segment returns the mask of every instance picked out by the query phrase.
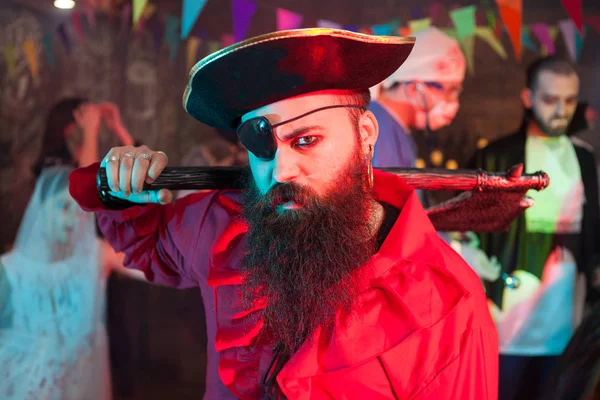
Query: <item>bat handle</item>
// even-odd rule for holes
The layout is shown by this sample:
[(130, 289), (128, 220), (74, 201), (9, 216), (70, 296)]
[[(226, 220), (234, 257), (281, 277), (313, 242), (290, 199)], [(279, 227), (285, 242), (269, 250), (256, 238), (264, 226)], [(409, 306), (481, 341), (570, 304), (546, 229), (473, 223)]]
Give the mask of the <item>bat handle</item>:
[[(143, 190), (158, 190), (162, 189), (177, 190), (240, 189), (244, 187), (245, 168), (240, 167), (166, 167), (152, 184), (144, 183)], [(99, 190), (110, 191), (105, 167), (100, 167), (97, 176), (97, 184)]]

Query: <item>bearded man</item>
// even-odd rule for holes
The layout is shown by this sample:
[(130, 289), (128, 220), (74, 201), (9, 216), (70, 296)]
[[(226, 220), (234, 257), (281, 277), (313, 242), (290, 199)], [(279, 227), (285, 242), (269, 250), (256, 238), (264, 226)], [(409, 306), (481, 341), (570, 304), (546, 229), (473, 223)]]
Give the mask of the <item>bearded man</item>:
[(487, 292), (492, 302), (492, 309), (499, 334), (500, 354), (500, 400), (509, 400), (538, 398), (546, 388), (552, 368), (565, 349), (582, 318), (586, 293), (590, 304), (598, 301), (598, 286), (594, 287), (598, 256), (597, 248), (599, 220), (598, 186), (595, 156), (590, 146), (574, 137), (568, 137), (569, 126), (577, 108), (580, 82), (576, 69), (568, 60), (556, 55), (537, 59), (527, 70), (526, 87), (521, 90), (521, 99), (525, 109), (525, 116), (519, 131), (495, 142), (477, 153), (471, 166), (494, 171), (524, 161), (525, 172), (542, 170), (549, 175), (550, 186), (541, 193), (530, 191), (526, 194), (535, 200), (535, 204), (513, 223), (508, 231), (482, 235), (481, 244), (489, 256), (495, 256), (501, 264), (504, 278), (491, 284)]
[(126, 252), (125, 266), (142, 270), (150, 281), (181, 288), (200, 286), (204, 294), (207, 317), (209, 362), (205, 398), (372, 399), (495, 399), (497, 390), (497, 338), (479, 279), (464, 261), (439, 238), (412, 188), (396, 176), (373, 170), (371, 162), (378, 133), (378, 121), (368, 109), (369, 88), (386, 78), (406, 60), (415, 41), (410, 38), (378, 37), (331, 29), (308, 29), (270, 33), (233, 45), (203, 59), (192, 69), (183, 102), (188, 114), (217, 129), (235, 129), (242, 144), (249, 150), (249, 191), (212, 191), (190, 195), (171, 205), (172, 193), (166, 189), (156, 192), (143, 191), (143, 182), (152, 183), (167, 166), (167, 155), (144, 147), (117, 147), (110, 150), (103, 162), (112, 191), (98, 193), (95, 180), (99, 164), (73, 172), (70, 192), (84, 209), (96, 211), (103, 233), (116, 250)]

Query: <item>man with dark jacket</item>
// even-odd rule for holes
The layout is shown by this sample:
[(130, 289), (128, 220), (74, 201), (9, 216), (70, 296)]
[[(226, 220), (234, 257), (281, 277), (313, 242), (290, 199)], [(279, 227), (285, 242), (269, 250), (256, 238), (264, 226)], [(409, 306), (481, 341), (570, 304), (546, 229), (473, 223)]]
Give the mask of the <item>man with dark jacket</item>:
[(524, 162), (524, 172), (528, 173), (543, 170), (550, 176), (550, 186), (545, 191), (527, 194), (535, 200), (535, 205), (526, 211), (506, 232), (481, 235), (481, 245), (488, 255), (497, 257), (503, 269), (502, 278), (489, 285), (487, 291), (499, 335), (500, 351), (500, 399), (536, 398), (557, 358), (563, 352), (582, 316), (587, 283), (589, 300), (597, 299), (591, 284), (595, 265), (599, 209), (596, 164), (590, 145), (566, 135), (577, 106), (579, 90), (579, 79), (576, 71), (568, 61), (556, 56), (539, 59), (527, 70), (527, 87), (522, 90), (521, 97), (526, 110), (524, 121), (519, 131), (492, 144), (477, 153), (471, 166), (491, 171), (508, 170), (511, 166)]

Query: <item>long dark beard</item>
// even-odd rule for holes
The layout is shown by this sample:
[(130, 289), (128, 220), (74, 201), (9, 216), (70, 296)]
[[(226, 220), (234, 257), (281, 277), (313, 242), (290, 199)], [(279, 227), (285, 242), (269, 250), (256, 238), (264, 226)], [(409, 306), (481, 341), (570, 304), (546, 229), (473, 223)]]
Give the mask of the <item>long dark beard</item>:
[[(369, 222), (373, 200), (362, 160), (357, 152), (326, 197), (318, 197), (308, 188), (293, 183), (277, 184), (265, 196), (261, 196), (253, 181), (243, 202), (243, 215), (249, 225), (246, 241), (247, 252), (242, 262), (245, 279), (244, 296), (248, 307), (259, 298), (266, 299), (267, 305), (263, 315), (264, 327), (262, 332), (276, 347), (280, 355), (285, 358), (290, 357), (318, 326), (330, 327), (338, 311), (349, 312), (357, 290), (358, 268), (368, 260), (375, 251), (376, 241)], [(292, 200), (303, 207), (299, 209), (288, 210), (278, 213), (275, 207)]]

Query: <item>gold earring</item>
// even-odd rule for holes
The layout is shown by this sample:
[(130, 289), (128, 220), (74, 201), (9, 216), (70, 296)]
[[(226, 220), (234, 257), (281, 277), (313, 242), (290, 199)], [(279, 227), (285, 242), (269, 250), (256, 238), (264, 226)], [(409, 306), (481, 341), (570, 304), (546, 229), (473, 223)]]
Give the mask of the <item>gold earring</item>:
[(369, 145), (369, 152), (367, 156), (367, 175), (368, 173), (369, 184), (370, 188), (373, 188), (374, 184), (373, 173), (373, 169), (372, 162), (374, 154), (374, 150), (372, 145)]

